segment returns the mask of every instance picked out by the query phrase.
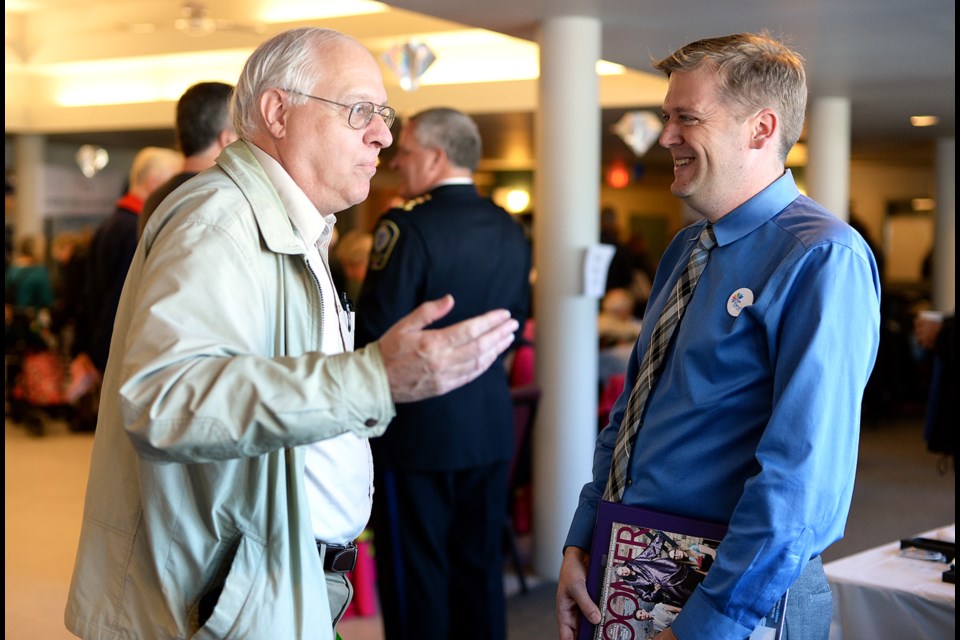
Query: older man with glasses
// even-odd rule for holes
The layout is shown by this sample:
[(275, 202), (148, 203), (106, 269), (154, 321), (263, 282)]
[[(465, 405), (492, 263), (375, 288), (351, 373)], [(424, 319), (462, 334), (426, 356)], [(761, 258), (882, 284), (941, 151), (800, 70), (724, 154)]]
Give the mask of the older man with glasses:
[(355, 40), (327, 29), (303, 28), (281, 33), (260, 46), (245, 64), (231, 101), (238, 140), (220, 153), (215, 166), (196, 175), (163, 201), (144, 233), (123, 293), (104, 384), (78, 553), (65, 616), (68, 629), (81, 637), (331, 639), (353, 592), (346, 575), (357, 555), (352, 542), (366, 525), (371, 510), (372, 466), (368, 439), (382, 434), (402, 403), (443, 394), (480, 376), (510, 344), (518, 324), (505, 310), (495, 310), (438, 330), (424, 329), (451, 311), (452, 297), (425, 302), (390, 328), (379, 341), (353, 352), (354, 319), (332, 284), (326, 255), (337, 213), (366, 199), (381, 149), (392, 143), (393, 108), (383, 106), (386, 96), (377, 60)]

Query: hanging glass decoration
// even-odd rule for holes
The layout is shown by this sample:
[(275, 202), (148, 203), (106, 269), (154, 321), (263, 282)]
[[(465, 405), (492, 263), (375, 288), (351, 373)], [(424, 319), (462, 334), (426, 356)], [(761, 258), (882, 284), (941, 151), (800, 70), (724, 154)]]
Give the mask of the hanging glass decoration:
[(412, 40), (401, 44), (395, 45), (382, 54), (382, 59), (389, 69), (397, 75), (401, 88), (406, 91), (413, 91), (418, 88), (420, 79), (436, 58), (432, 50), (424, 43)]
[(88, 178), (92, 178), (108, 164), (109, 158), (108, 153), (103, 147), (87, 144), (79, 147), (76, 153), (75, 159), (82, 173)]
[(612, 127), (612, 131), (618, 135), (628, 147), (632, 149), (636, 156), (642, 157), (658, 138), (662, 130), (662, 123), (659, 117), (649, 111), (631, 111), (625, 113), (617, 123)]

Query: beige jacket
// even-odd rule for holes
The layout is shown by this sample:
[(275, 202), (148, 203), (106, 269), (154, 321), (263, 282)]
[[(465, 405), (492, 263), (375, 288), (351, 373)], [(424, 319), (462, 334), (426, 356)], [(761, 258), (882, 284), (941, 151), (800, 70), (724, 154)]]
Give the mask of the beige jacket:
[[(302, 445), (349, 431), (365, 436), (381, 435), (395, 413), (379, 348), (375, 343), (357, 352), (328, 356), (320, 354), (320, 297), (297, 236), (275, 192), (245, 142), (228, 146), (213, 168), (193, 178), (169, 196), (151, 218), (128, 275), (121, 300), (103, 386), (79, 547), (65, 615), (67, 629), (84, 638), (214, 638), (327, 639), (333, 636), (323, 572), (314, 541), (304, 485)], [(212, 614), (203, 627), (198, 629), (198, 603), (203, 595), (222, 589)]]

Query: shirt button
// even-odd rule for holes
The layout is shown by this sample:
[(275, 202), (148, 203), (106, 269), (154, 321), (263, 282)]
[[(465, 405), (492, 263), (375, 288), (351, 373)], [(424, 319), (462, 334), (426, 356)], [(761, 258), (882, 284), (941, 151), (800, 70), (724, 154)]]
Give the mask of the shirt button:
[(365, 421), (365, 426), (369, 427), (373, 427), (377, 425), (378, 424), (376, 419), (370, 418)]
[(632, 486), (632, 479), (628, 478), (626, 481), (626, 486)]

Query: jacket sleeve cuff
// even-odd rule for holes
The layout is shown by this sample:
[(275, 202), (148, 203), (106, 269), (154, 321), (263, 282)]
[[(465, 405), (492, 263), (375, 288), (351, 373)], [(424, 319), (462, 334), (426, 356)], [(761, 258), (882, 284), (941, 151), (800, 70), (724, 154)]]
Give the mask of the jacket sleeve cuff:
[(396, 408), (393, 402), (386, 370), (378, 343), (373, 343), (349, 354), (347, 367), (356, 370), (346, 375), (345, 380), (361, 380), (362, 384), (352, 385), (344, 392), (348, 402), (348, 423), (351, 431), (362, 437), (374, 437), (382, 435), (396, 414)]

